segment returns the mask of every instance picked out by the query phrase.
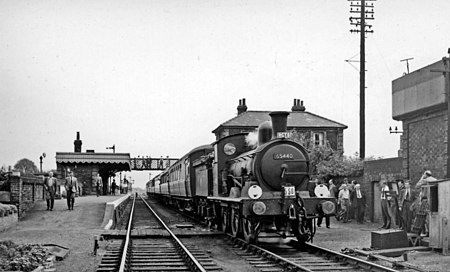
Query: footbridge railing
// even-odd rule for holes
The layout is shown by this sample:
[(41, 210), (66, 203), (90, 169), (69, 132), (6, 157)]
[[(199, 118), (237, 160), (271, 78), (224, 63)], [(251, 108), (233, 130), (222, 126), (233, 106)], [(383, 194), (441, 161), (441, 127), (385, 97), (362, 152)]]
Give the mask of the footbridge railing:
[(169, 157), (163, 158), (164, 157), (158, 158), (142, 157), (138, 157), (136, 158), (131, 158), (130, 160), (131, 166), (131, 170), (138, 170), (136, 171), (145, 170), (163, 170), (172, 165), (175, 164), (178, 159), (172, 158), (167, 158)]

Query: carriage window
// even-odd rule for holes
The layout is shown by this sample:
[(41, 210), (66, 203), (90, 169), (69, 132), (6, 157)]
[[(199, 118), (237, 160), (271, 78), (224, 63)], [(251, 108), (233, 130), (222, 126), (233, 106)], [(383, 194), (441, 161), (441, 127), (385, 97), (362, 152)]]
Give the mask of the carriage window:
[(322, 132), (318, 132), (314, 133), (313, 137), (314, 141), (314, 145), (317, 146), (323, 146), (324, 144), (324, 133)]

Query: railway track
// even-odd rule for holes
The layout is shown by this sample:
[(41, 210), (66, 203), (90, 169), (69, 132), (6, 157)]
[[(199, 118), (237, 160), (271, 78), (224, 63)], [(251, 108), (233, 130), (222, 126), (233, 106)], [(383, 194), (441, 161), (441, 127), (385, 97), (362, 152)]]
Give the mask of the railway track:
[[(220, 269), (209, 257), (197, 248), (191, 246), (190, 248), (186, 247), (155, 212), (143, 198), (138, 199), (133, 198), (125, 239), (119, 240), (115, 240), (109, 245), (100, 265), (96, 272), (106, 272), (117, 271), (121, 272), (130, 271), (216, 271)], [(140, 230), (150, 228), (158, 233), (158, 237), (138, 236)]]
[[(116, 271), (216, 271), (221, 269), (210, 256), (196, 246), (198, 240), (184, 237), (185, 245), (170, 231), (164, 222), (160, 223), (159, 216), (148, 213), (151, 209), (143, 199), (134, 200), (130, 212), (131, 216), (127, 227), (123, 227), (127, 232), (126, 239), (119, 240), (117, 239), (110, 243), (99, 267), (97, 272)], [(225, 240), (222, 246), (242, 262), (246, 263), (256, 271), (268, 272), (285, 271), (388, 271), (393, 272), (398, 270), (372, 262), (337, 252), (308, 243), (301, 246), (294, 240), (287, 244), (267, 243), (262, 242), (258, 245), (249, 244), (243, 240), (229, 236), (215, 239)], [(147, 235), (138, 235), (147, 229)], [(248, 271), (242, 267), (242, 271)]]
[(397, 270), (368, 261), (347, 255), (324, 248), (308, 243), (301, 246), (296, 241), (292, 240), (291, 243), (282, 245), (276, 244), (261, 244), (260, 246), (249, 244), (243, 240), (229, 235), (229, 240), (233, 245), (235, 249), (235, 253), (243, 257), (251, 264), (262, 271), (266, 272), (285, 271), (347, 271), (351, 272), (355, 271), (369, 271), (392, 272), (399, 272)]

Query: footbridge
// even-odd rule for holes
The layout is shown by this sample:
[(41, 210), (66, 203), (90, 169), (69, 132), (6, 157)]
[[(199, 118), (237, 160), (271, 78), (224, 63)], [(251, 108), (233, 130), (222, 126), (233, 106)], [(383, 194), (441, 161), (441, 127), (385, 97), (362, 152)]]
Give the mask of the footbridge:
[(139, 171), (150, 170), (163, 170), (170, 166), (174, 165), (178, 160), (179, 159), (166, 157), (167, 158), (159, 157), (161, 158), (142, 157), (138, 156), (137, 158), (130, 158), (130, 162), (131, 170)]

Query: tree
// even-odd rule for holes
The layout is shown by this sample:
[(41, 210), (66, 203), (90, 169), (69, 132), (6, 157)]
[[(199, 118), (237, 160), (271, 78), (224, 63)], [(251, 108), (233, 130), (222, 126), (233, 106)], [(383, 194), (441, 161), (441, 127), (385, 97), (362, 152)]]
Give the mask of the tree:
[(38, 169), (35, 164), (31, 160), (24, 158), (20, 160), (14, 165), (14, 169), (15, 169), (21, 172), (21, 174), (32, 174), (40, 172), (38, 170)]
[(331, 178), (343, 177), (354, 176), (352, 177), (363, 175), (363, 161), (357, 157), (345, 156), (338, 152), (327, 146), (319, 146), (313, 148), (310, 153), (310, 160), (312, 168), (312, 174), (320, 178), (327, 180)]

